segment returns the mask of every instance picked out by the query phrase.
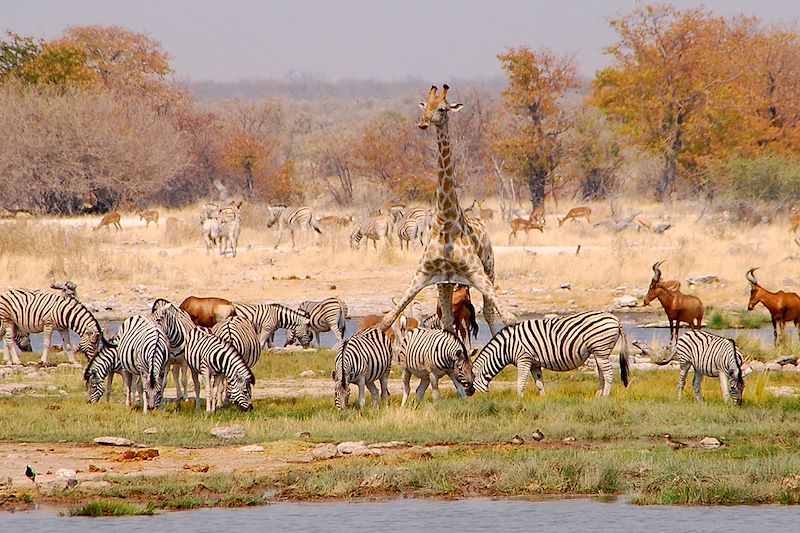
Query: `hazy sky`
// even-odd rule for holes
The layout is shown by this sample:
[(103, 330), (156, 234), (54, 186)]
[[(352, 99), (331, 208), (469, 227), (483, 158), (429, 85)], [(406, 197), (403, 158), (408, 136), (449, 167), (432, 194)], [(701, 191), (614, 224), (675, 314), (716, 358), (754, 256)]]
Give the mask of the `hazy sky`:
[[(54, 38), (70, 25), (121, 25), (156, 39), (170, 55), (178, 76), (195, 80), (233, 81), (241, 79), (280, 78), (293, 71), (310, 72), (335, 80), (346, 78), (398, 80), (416, 76), (432, 81), (501, 74), (496, 55), (511, 46), (547, 47), (577, 57), (580, 73), (589, 75), (606, 63), (601, 48), (612, 43), (615, 36), (608, 26), (608, 17), (634, 9), (636, 0), (463, 0), (459, 1), (379, 0), (224, 0), (0, 0), (0, 31), (8, 30), (24, 35)], [(767, 22), (796, 22), (800, 17), (800, 0), (710, 0), (705, 2), (675, 0), (670, 3), (682, 7), (702, 5), (723, 16), (741, 13), (757, 16)]]

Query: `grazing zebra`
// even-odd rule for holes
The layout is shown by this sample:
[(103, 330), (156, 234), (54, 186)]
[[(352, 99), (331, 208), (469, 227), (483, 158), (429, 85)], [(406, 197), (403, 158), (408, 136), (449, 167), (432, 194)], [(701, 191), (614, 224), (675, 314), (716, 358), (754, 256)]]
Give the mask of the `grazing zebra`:
[(680, 369), (678, 385), (678, 400), (682, 399), (687, 375), (690, 367), (694, 369), (694, 375), (693, 386), (695, 398), (702, 402), (701, 385), (704, 376), (719, 377), (722, 396), (724, 401), (732, 400), (734, 404), (741, 404), (743, 391), (745, 385), (742, 372), (742, 355), (734, 340), (706, 332), (702, 330), (689, 330), (682, 335), (671, 350), (668, 358), (662, 361), (651, 361), (661, 366), (675, 360), (679, 361)]
[(139, 315), (134, 315), (123, 321), (117, 334), (117, 348), (116, 353), (126, 389), (126, 406), (130, 407), (135, 400), (133, 380), (136, 379), (143, 412), (163, 407), (163, 392), (166, 380), (169, 355), (169, 342), (164, 332), (152, 319)]
[(295, 230), (302, 230), (305, 235), (306, 244), (308, 247), (310, 238), (309, 233), (309, 227), (321, 235), (322, 233), (317, 223), (313, 208), (306, 206), (291, 209), (284, 205), (278, 205), (276, 206), (268, 206), (269, 216), (267, 227), (271, 228), (278, 222), (278, 238), (274, 248), (277, 249), (280, 243), (284, 229), (289, 229), (292, 242), (292, 248), (296, 249)]
[(122, 373), (122, 367), (119, 359), (117, 355), (117, 345), (111, 345), (103, 346), (95, 357), (89, 361), (83, 376), (86, 386), (88, 403), (97, 403), (104, 394), (109, 402), (111, 393), (113, 377), (114, 373)]
[(387, 403), (389, 394), (388, 389), (388, 380), (392, 359), (392, 340), (382, 331), (374, 328), (370, 328), (355, 334), (342, 342), (338, 347), (332, 377), (336, 384), (334, 395), (334, 403), (337, 409), (347, 408), (349, 401), (349, 387), (350, 383), (357, 383), (359, 390), (359, 407), (363, 409), (365, 402), (365, 387), (369, 389), (375, 409), (379, 406), (378, 391), (373, 381), (379, 380), (381, 388), (380, 399), (383, 403)]
[(569, 316), (523, 321), (505, 328), (496, 334), (475, 357), (473, 365), (475, 390), (486, 392), (490, 381), (507, 365), (512, 364), (518, 368), (517, 392), (522, 397), (529, 372), (533, 374), (540, 394), (544, 395), (544, 385), (542, 379), (542, 369), (557, 371), (569, 371), (579, 368), (590, 356), (594, 356), (597, 366), (600, 386), (597, 395), (609, 396), (614, 375), (609, 357), (619, 338), (621, 339), (620, 366), (622, 382), (627, 386), (628, 380), (628, 348), (624, 331), (618, 319), (612, 314), (604, 312), (588, 312)]
[[(17, 332), (28, 333), (43, 333), (44, 342), (41, 363), (48, 364), (48, 355), (53, 331), (71, 329), (80, 336), (78, 351), (90, 360), (96, 355), (100, 347), (108, 341), (104, 337), (99, 323), (92, 313), (81, 303), (75, 299), (47, 292), (11, 289), (0, 293), (0, 331), (5, 337), (5, 360), (20, 364), (17, 347), (14, 341)], [(76, 363), (73, 352), (67, 352), (71, 363)]]
[(378, 215), (365, 221), (352, 231), (350, 238), (350, 244), (352, 249), (358, 249), (360, 245), (360, 241), (364, 238), (372, 240), (375, 250), (377, 250), (377, 241), (382, 239), (386, 242), (387, 248), (391, 243), (391, 229), (393, 224), (390, 218), (386, 215)]
[(278, 329), (294, 330), (292, 334), (305, 349), (310, 344), (313, 333), (310, 329), (310, 321), (309, 314), (305, 311), (292, 309), (281, 304), (251, 304), (235, 303), (236, 315), (245, 318), (251, 322), (258, 333), (261, 346), (271, 348), (273, 344), (273, 334)]
[(398, 360), (403, 372), (403, 385), (404, 389), (401, 407), (406, 407), (410, 390), (410, 380), (412, 375), (421, 378), (416, 394), (417, 402), (421, 402), (429, 383), (432, 387), (433, 400), (439, 400), (438, 380), (443, 376), (448, 374), (461, 398), (474, 394), (472, 367), (466, 348), (461, 340), (450, 331), (418, 328), (406, 333), (400, 345)]
[(188, 397), (188, 366), (185, 359), (185, 342), (188, 335), (196, 326), (187, 313), (167, 300), (159, 298), (155, 300), (152, 309), (152, 318), (159, 325), (166, 336), (169, 344), (169, 364), (175, 385), (177, 402), (186, 401)]
[[(321, 333), (329, 331), (333, 332), (339, 343), (343, 340), (346, 327), (347, 306), (341, 299), (333, 297), (320, 301), (304, 301), (299, 304), (299, 309), (305, 311), (309, 314), (311, 331), (316, 334), (318, 349), (321, 345)], [(291, 344), (297, 340), (294, 329), (287, 329), (286, 344)]]
[(412, 241), (419, 240), (421, 247), (425, 246), (424, 239), (429, 229), (430, 229), (431, 219), (427, 210), (423, 208), (413, 208), (406, 212), (402, 219), (397, 223), (397, 233), (400, 244), (400, 248), (402, 251), (404, 242), (406, 250), (410, 250), (410, 245)]
[(227, 397), (243, 411), (252, 410), (252, 386), (255, 382), (255, 377), (250, 369), (234, 347), (203, 328), (198, 327), (192, 330), (186, 339), (185, 357), (192, 374), (195, 391), (195, 408), (200, 409), (200, 392), (199, 375), (203, 376), (207, 396), (206, 411), (213, 412), (217, 409), (221, 395), (218, 390), (222, 380), (226, 381)]
[(260, 357), (261, 353), (261, 344), (253, 324), (246, 318), (235, 316), (231, 316), (221, 322), (219, 322), (212, 327), (211, 332), (218, 337), (232, 345), (235, 348), (249, 368), (253, 368)]

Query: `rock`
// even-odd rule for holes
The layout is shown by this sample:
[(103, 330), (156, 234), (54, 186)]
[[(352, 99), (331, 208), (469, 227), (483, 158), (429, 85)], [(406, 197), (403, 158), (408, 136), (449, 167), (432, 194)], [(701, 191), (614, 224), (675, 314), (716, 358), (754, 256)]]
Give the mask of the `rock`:
[(314, 459), (327, 459), (332, 458), (337, 456), (337, 446), (332, 443), (321, 443), (315, 447), (312, 451), (312, 455)]
[(799, 359), (795, 356), (788, 356), (777, 360), (775, 362), (780, 365), (785, 365), (789, 364), (793, 365), (797, 365)]
[(316, 372), (312, 370), (308, 370), (301, 372), (299, 375), (300, 378), (313, 378), (316, 376)]
[(567, 290), (571, 290), (571, 283), (564, 283), (559, 286), (559, 289)]
[(798, 395), (798, 389), (794, 387), (785, 386), (781, 387), (764, 387), (765, 392), (774, 396), (781, 397), (794, 397)]
[(700, 446), (707, 449), (714, 449), (718, 448), (723, 445), (719, 440), (713, 437), (705, 437), (699, 441)]
[(763, 362), (755, 360), (749, 363), (749, 367), (754, 371), (761, 371), (765, 370), (766, 366)]
[(242, 425), (234, 425), (232, 426), (223, 426), (215, 427), (210, 430), (211, 434), (217, 437), (225, 439), (230, 439), (243, 438), (245, 435), (245, 431)]
[(134, 444), (134, 441), (130, 439), (120, 437), (108, 436), (104, 436), (102, 437), (98, 437), (92, 440), (97, 444), (103, 445), (118, 446), (130, 446)]
[(150, 435), (158, 433), (158, 432), (157, 428), (153, 427), (152, 427), (144, 429), (142, 433)]
[(101, 489), (111, 487), (111, 482), (103, 480), (93, 481), (85, 480), (80, 482), (80, 487), (86, 489)]
[(384, 449), (402, 447), (407, 446), (407, 443), (400, 441), (391, 441), (389, 442), (379, 443), (375, 443), (367, 445), (368, 448), (375, 449)]
[(715, 275), (705, 275), (707, 276), (693, 277), (687, 278), (687, 283), (690, 285), (709, 284), (716, 283), (720, 283), (719, 277)]
[(9, 476), (8, 476), (4, 479), (0, 479), (0, 490), (4, 490), (11, 489), (13, 484), (13, 479)]
[(766, 369), (766, 370), (773, 371), (778, 371), (782, 370), (782, 366), (776, 363), (769, 363), (765, 365)]
[(781, 365), (781, 370), (784, 371), (791, 371), (793, 372), (797, 370), (797, 366), (793, 364), (783, 364), (785, 365)]
[(577, 438), (570, 436), (567, 437), (565, 437), (562, 441), (567, 444), (570, 444), (575, 442)]
[(337, 445), (337, 450), (339, 454), (352, 454), (354, 450), (366, 447), (364, 441), (345, 441)]
[(637, 298), (633, 296), (629, 295), (625, 295), (620, 297), (614, 298), (615, 305), (619, 307), (637, 307), (638, 303)]
[(254, 453), (263, 452), (264, 448), (262, 446), (256, 445), (247, 445), (239, 448), (240, 452), (250, 453)]
[(74, 470), (69, 469), (65, 468), (61, 468), (54, 474), (58, 477), (63, 477), (68, 479), (75, 478), (76, 476), (76, 471)]
[(352, 451), (350, 455), (355, 456), (379, 456), (383, 455), (383, 451), (379, 449), (373, 449), (365, 447), (361, 448), (357, 448)]
[(42, 495), (50, 496), (56, 493), (67, 489), (68, 485), (69, 479), (64, 477), (56, 477), (55, 479), (43, 482), (38, 484), (39, 493), (44, 494)]

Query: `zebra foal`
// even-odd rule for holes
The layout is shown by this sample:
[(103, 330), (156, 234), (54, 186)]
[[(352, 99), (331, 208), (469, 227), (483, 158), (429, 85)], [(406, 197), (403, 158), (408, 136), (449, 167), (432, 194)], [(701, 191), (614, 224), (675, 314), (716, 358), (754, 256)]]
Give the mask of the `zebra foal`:
[(620, 361), (621, 379), (626, 387), (628, 382), (628, 347), (624, 331), (619, 321), (613, 314), (604, 312), (589, 312), (567, 316), (523, 321), (505, 328), (496, 334), (478, 353), (473, 362), (474, 386), (477, 391), (486, 392), (490, 381), (509, 363), (518, 367), (517, 393), (522, 397), (529, 372), (533, 374), (538, 391), (543, 395), (542, 369), (557, 371), (568, 371), (577, 369), (592, 355), (596, 360), (599, 382), (598, 396), (609, 396), (614, 375), (609, 357), (617, 341), (621, 339)]
[[(346, 328), (347, 305), (340, 299), (334, 297), (319, 301), (303, 301), (298, 305), (299, 310), (307, 312), (309, 316), (310, 324), (309, 326), (312, 334), (316, 334), (318, 349), (321, 345), (321, 333), (329, 331), (333, 332), (338, 342), (342, 342)], [(294, 329), (288, 329), (286, 336), (286, 345), (290, 345), (298, 339)]]
[(219, 406), (219, 399), (223, 396), (218, 389), (223, 379), (225, 380), (228, 398), (243, 411), (252, 410), (252, 387), (255, 382), (255, 377), (235, 348), (203, 328), (198, 327), (189, 332), (186, 342), (185, 358), (192, 374), (195, 391), (195, 408), (200, 409), (200, 389), (199, 376), (203, 376), (207, 396), (206, 407), (206, 412), (214, 412)]
[(392, 341), (383, 331), (373, 328), (369, 328), (345, 340), (338, 346), (332, 378), (336, 384), (334, 392), (334, 404), (337, 409), (343, 409), (348, 407), (351, 382), (357, 384), (359, 389), (359, 407), (363, 409), (365, 404), (365, 388), (369, 389), (373, 403), (373, 407), (377, 409), (379, 405), (379, 399), (378, 390), (374, 382), (379, 379), (381, 389), (380, 396), (380, 401), (386, 404), (388, 400), (388, 380), (392, 359)]
[(277, 249), (281, 241), (284, 230), (288, 228), (292, 243), (292, 249), (296, 249), (295, 230), (301, 230), (305, 234), (306, 246), (308, 246), (310, 242), (309, 228), (313, 229), (317, 234), (321, 235), (322, 233), (317, 223), (315, 213), (313, 208), (307, 206), (303, 206), (296, 208), (290, 208), (284, 205), (279, 205), (275, 206), (267, 206), (269, 217), (267, 227), (272, 228), (277, 222), (278, 226), (278, 238), (274, 248)]
[(399, 350), (398, 363), (403, 372), (403, 398), (400, 407), (406, 407), (410, 390), (410, 380), (413, 375), (421, 379), (416, 392), (417, 403), (421, 402), (429, 385), (432, 386), (433, 400), (440, 398), (438, 381), (443, 376), (448, 374), (461, 398), (474, 394), (472, 366), (466, 348), (461, 340), (454, 333), (444, 330), (435, 330), (416, 328), (404, 334)]
[(378, 215), (374, 217), (366, 220), (354, 229), (350, 236), (350, 247), (357, 250), (360, 246), (361, 239), (367, 238), (367, 249), (369, 240), (372, 240), (375, 250), (378, 250), (377, 241), (383, 239), (386, 243), (387, 248), (391, 243), (391, 236), (393, 223), (390, 217), (386, 215)]
[(731, 401), (737, 405), (741, 404), (743, 392), (745, 386), (742, 371), (742, 354), (733, 339), (712, 334), (702, 330), (689, 330), (680, 337), (675, 345), (670, 351), (669, 357), (661, 361), (652, 360), (655, 364), (664, 365), (673, 360), (678, 360), (680, 367), (678, 386), (678, 401), (682, 398), (688, 372), (690, 368), (694, 369), (693, 387), (695, 398), (699, 401), (703, 401), (701, 390), (702, 381), (704, 376), (719, 378), (723, 402)]

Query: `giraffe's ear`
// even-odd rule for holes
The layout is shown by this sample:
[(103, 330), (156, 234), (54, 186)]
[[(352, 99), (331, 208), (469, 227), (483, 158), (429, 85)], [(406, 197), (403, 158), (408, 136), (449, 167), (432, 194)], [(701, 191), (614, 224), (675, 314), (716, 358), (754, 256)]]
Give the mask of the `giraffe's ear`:
[(453, 104), (449, 104), (449, 110), (453, 112), (456, 112), (462, 109), (465, 106), (461, 103), (457, 103)]
[(426, 107), (426, 103), (424, 102), (419, 102), (419, 107), (424, 110)]

